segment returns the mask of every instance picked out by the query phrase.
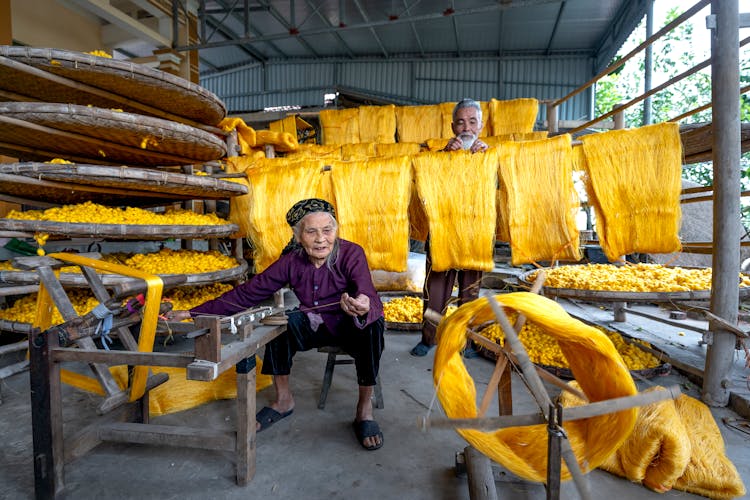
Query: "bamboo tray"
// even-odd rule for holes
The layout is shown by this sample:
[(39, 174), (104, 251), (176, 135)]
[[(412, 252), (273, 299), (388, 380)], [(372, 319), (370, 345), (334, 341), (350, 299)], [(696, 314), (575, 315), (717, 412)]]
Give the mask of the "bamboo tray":
[[(390, 330), (407, 331), (417, 331), (422, 329), (422, 323), (404, 322), (399, 322), (385, 321), (385, 328)], [(406, 291), (401, 292), (391, 291), (386, 292), (378, 292), (378, 295), (384, 299), (391, 299), (408, 296), (422, 297), (422, 293)], [(382, 301), (387, 303), (387, 300)]]
[[(205, 285), (238, 279), (244, 276), (248, 268), (248, 264), (244, 259), (240, 259), (235, 267), (228, 269), (201, 273), (178, 275), (186, 277), (184, 281), (179, 286), (188, 286)], [(7, 270), (0, 272), (0, 283), (25, 284), (39, 284), (39, 278), (35, 271), (17, 271)], [(58, 279), (62, 285), (74, 287), (88, 287), (89, 285), (82, 273), (60, 273)], [(133, 281), (138, 281), (138, 279), (117, 274), (100, 273), (100, 277), (104, 286), (113, 286)], [(161, 277), (177, 275), (160, 274)]]
[[(631, 374), (650, 379), (659, 376), (668, 375), (671, 371), (671, 364), (665, 362), (653, 368), (638, 370), (630, 370)], [(561, 379), (572, 380), (574, 379), (572, 372), (567, 368), (538, 364), (538, 366)], [(475, 344), (475, 348), (480, 355), (488, 360), (497, 361), (497, 355), (491, 351), (479, 345)]]
[(226, 155), (226, 145), (219, 136), (191, 126), (167, 120), (108, 109), (68, 104), (24, 102), (0, 102), (0, 152), (21, 159), (43, 161), (58, 157), (78, 163), (108, 164), (141, 166), (184, 165), (216, 160)]
[(98, 237), (120, 239), (133, 239), (156, 240), (175, 238), (176, 239), (202, 239), (228, 237), (238, 231), (238, 226), (234, 224), (210, 225), (144, 225), (75, 223), (0, 218), (0, 231), (20, 232), (29, 234), (38, 233), (46, 233), (53, 237), (85, 237), (94, 238)]
[(16, 46), (0, 46), (0, 96), (3, 100), (57, 102), (112, 108), (178, 121), (189, 121), (212, 126), (218, 124), (226, 115), (226, 107), (218, 97), (206, 89), (179, 77), (144, 65), (72, 51), (48, 48), (36, 48)]
[(52, 203), (73, 204), (91, 201), (109, 205), (154, 205), (162, 201), (174, 201), (198, 199), (221, 199), (246, 194), (249, 189), (244, 185), (211, 177), (167, 172), (161, 170), (94, 165), (33, 163), (0, 164), (0, 192), (28, 199)]
[[(711, 298), (711, 290), (697, 290), (674, 292), (632, 292), (626, 291), (592, 290), (565, 288), (556, 288), (544, 286), (540, 293), (548, 297), (555, 297), (588, 300), (595, 302), (655, 302), (688, 301), (705, 301)], [(518, 278), (519, 284), (530, 289), (533, 283), (528, 277), (538, 270), (532, 270), (521, 274)], [(750, 297), (750, 287), (739, 287), (740, 298)]]

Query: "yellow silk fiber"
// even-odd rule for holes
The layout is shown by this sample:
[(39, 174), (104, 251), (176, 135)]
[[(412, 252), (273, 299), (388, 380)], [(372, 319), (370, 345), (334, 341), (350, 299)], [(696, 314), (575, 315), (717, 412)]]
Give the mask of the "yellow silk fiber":
[(494, 268), (494, 244), (495, 238), (497, 166), (495, 156), (482, 153), (472, 154), (465, 151), (424, 153), (411, 157), (419, 198), (429, 221), (430, 243), (432, 267), (435, 271), (445, 271), (449, 269), (467, 269), (490, 271)]
[(395, 111), (396, 115), (398, 142), (409, 142), (422, 143), (431, 138), (440, 137), (442, 133), (442, 118), (439, 105), (408, 106), (398, 106)]
[[(441, 321), (438, 327), (433, 375), (438, 397), (448, 418), (476, 418), (478, 413), (476, 387), (463, 362), (462, 355), (467, 339), (467, 328), (475, 329), (484, 323), (496, 320), (488, 300), (498, 300), (502, 306), (516, 311), (557, 340), (575, 378), (590, 401), (595, 402), (613, 398), (636, 395), (637, 389), (625, 364), (613, 344), (604, 333), (569, 316), (560, 305), (545, 297), (527, 292), (516, 292), (477, 299), (462, 306)], [(458, 433), (478, 450), (522, 478), (542, 483), (546, 480), (547, 458), (547, 425), (542, 425), (506, 428), (491, 432), (468, 429), (457, 429)], [(622, 444), (632, 430), (637, 416), (637, 409), (632, 409), (581, 420), (565, 422), (564, 427), (573, 451), (584, 472), (597, 467)], [(570, 474), (563, 462), (561, 478), (570, 479)]]
[[(601, 464), (602, 469), (635, 482), (641, 483), (654, 491), (661, 492), (669, 490), (682, 474), (690, 459), (691, 447), (687, 429), (677, 412), (674, 401), (670, 399), (640, 407), (633, 431), (617, 451)], [(582, 405), (583, 401), (565, 392), (562, 396), (563, 407)], [(659, 387), (652, 387), (643, 392), (665, 389)]]
[(371, 142), (360, 142), (362, 143), (350, 144), (341, 144), (341, 159), (346, 161), (357, 160), (364, 160), (376, 157), (376, 144)]
[(229, 132), (236, 129), (238, 138), (238, 144), (240, 147), (240, 154), (248, 154), (252, 148), (256, 145), (256, 134), (254, 129), (246, 124), (242, 118), (234, 117), (223, 118), (218, 127), (227, 132)]
[(691, 445), (691, 457), (685, 471), (675, 483), (674, 488), (685, 491), (716, 499), (727, 499), (745, 496), (746, 490), (742, 479), (734, 465), (725, 454), (725, 448), (721, 433), (709, 408), (702, 402), (686, 395), (682, 395), (673, 402), (685, 426), (689, 430), (688, 435)]
[[(397, 272), (406, 272), (409, 247), (409, 231), (408, 206), (411, 192), (412, 176), (409, 157), (404, 156), (348, 162), (337, 162), (332, 164), (331, 179), (335, 197), (340, 237), (355, 242), (364, 248), (370, 269)], [(353, 193), (363, 193), (354, 197)]]
[(596, 228), (603, 251), (610, 261), (614, 261), (629, 253), (672, 253), (680, 250), (679, 232), (681, 213), (679, 199), (681, 188), (681, 143), (678, 123), (662, 123), (642, 127), (637, 129), (617, 130), (581, 137), (586, 161), (586, 185), (590, 201), (594, 207), (596, 215)]
[(286, 222), (286, 214), (293, 204), (303, 199), (324, 196), (322, 168), (324, 161), (313, 159), (290, 161), (284, 158), (258, 160), (253, 168), (247, 170), (252, 196), (252, 205), (250, 214), (249, 235), (253, 245), (253, 255), (256, 272), (261, 272), (277, 259), (292, 236), (292, 231)]
[[(498, 234), (509, 237), (513, 266), (545, 260), (580, 260), (582, 256), (578, 244), (579, 236), (575, 216), (580, 207), (572, 176), (572, 151), (570, 134), (563, 134), (550, 139), (536, 141), (506, 142), (491, 150), (489, 154), (498, 154), (501, 199), (497, 202), (503, 207), (498, 210), (502, 223), (508, 225), (508, 230), (499, 230)], [(507, 202), (507, 207), (502, 205), (503, 201)]]
[(359, 112), (358, 108), (347, 108), (338, 110), (334, 109), (321, 110), (319, 116), (322, 132), (323, 144), (337, 144), (360, 143), (359, 122)]
[(494, 98), (490, 100), (490, 113), (491, 135), (498, 135), (516, 133), (528, 133), (533, 131), (534, 126), (539, 109), (538, 100), (533, 98), (523, 98), (508, 100), (498, 100)]
[(489, 136), (482, 140), (490, 147), (495, 147), (506, 141), (534, 141), (548, 138), (548, 131), (532, 131), (534, 132), (520, 133), (514, 133), (490, 136)]
[(299, 146), (296, 133), (292, 133), (280, 131), (262, 130), (258, 130), (256, 133), (256, 145), (273, 145), (277, 151), (283, 152), (296, 150)]
[(377, 143), (375, 147), (377, 157), (402, 156), (416, 154), (421, 151), (421, 145), (418, 143), (399, 143), (383, 144)]
[(285, 153), (284, 157), (288, 159), (311, 158), (321, 158), (334, 159), (338, 160), (342, 159), (341, 150), (341, 145), (339, 144), (320, 145), (316, 144), (300, 144), (298, 149), (292, 152)]
[(432, 138), (425, 141), (428, 151), (434, 152), (441, 151), (445, 148), (447, 144), (450, 139), (448, 138)]
[[(228, 180), (247, 186), (249, 190), (247, 194), (231, 197), (229, 201), (230, 206), (229, 217), (229, 221), (238, 225), (239, 229), (232, 237), (235, 238), (243, 238), (248, 236), (250, 229), (250, 224), (249, 217), (252, 204), (252, 191), (250, 188), (249, 181), (246, 176), (239, 178), (229, 178)], [(244, 173), (256, 160), (248, 156), (226, 157), (226, 173)]]
[(396, 125), (395, 105), (390, 104), (382, 106), (359, 106), (359, 128), (360, 142), (385, 143), (395, 143)]

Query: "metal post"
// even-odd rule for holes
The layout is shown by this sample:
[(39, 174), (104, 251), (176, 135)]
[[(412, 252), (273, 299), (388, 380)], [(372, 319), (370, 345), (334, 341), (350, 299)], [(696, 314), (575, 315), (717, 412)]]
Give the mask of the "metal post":
[(549, 134), (553, 135), (559, 133), (558, 116), (558, 107), (554, 105), (556, 104), (551, 100), (546, 103), (546, 113), (547, 117), (548, 129)]
[[(713, 158), (714, 186), (713, 237), (714, 243), (712, 289), (710, 311), (731, 324), (737, 324), (739, 297), (737, 277), (740, 267), (739, 253), (740, 245), (740, 234), (738, 228), (740, 217), (740, 185), (739, 164), (740, 154), (739, 81), (739, 11), (738, 0), (712, 0), (711, 10), (715, 23), (715, 28), (711, 30), (711, 58), (713, 114)], [(712, 338), (707, 350), (705, 376), (702, 391), (702, 399), (706, 404), (714, 406), (727, 406), (729, 399), (729, 374), (732, 367), (736, 338), (732, 333), (712, 321), (710, 327)]]

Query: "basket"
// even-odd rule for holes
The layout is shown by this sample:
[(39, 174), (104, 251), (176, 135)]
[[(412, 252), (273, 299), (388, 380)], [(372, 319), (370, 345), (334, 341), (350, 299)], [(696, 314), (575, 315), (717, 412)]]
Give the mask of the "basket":
[(138, 168), (89, 165), (33, 163), (0, 164), (0, 193), (16, 196), (29, 200), (62, 204), (76, 204), (89, 201), (116, 206), (152, 206), (177, 201), (199, 199), (219, 199), (246, 194), (248, 190), (245, 185), (209, 177)]
[(77, 237), (120, 239), (142, 239), (146, 240), (179, 239), (203, 239), (229, 237), (238, 230), (238, 226), (234, 224), (210, 225), (139, 225), (115, 224), (76, 223), (0, 218), (0, 231), (20, 232), (29, 234), (38, 233), (46, 233), (53, 237), (62, 237), (66, 238)]
[(34, 100), (48, 102), (68, 103), (118, 109), (178, 121), (188, 121), (213, 126), (217, 125), (226, 115), (226, 107), (218, 97), (206, 89), (177, 76), (143, 65), (89, 54), (59, 49), (12, 46), (0, 46), (0, 95), (5, 100), (23, 101)]
[(200, 129), (184, 124), (146, 116), (100, 108), (68, 104), (19, 102), (0, 103), (0, 152), (10, 156), (30, 160), (44, 161), (59, 157), (81, 163), (151, 166), (192, 164), (216, 160), (226, 155), (226, 145), (218, 136)]

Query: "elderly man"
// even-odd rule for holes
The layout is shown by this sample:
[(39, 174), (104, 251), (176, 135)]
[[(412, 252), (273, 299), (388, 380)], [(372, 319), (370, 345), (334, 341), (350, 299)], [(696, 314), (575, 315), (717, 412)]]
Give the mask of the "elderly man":
[(260, 410), (256, 416), (258, 431), (265, 430), (276, 422), (292, 414), (295, 405), (289, 382), (292, 359), (296, 352), (323, 346), (338, 345), (354, 358), (359, 388), (358, 399), (353, 427), (359, 443), (368, 451), (382, 447), (384, 436), (373, 418), (372, 397), (384, 344), (384, 328), (383, 307), (374, 286), (363, 249), (355, 243), (338, 238), (334, 207), (329, 202), (319, 199), (306, 199), (295, 204), (288, 212), (286, 218), (293, 231), (293, 238), (278, 260), (252, 279), (217, 298), (187, 311), (173, 313), (175, 318), (203, 315), (229, 315), (257, 305), (289, 283), (299, 302), (299, 307), (287, 312), (288, 320), (286, 331), (266, 346), (262, 373), (273, 375), (276, 398), (271, 405)]
[[(459, 303), (462, 304), (478, 298), (482, 272), (474, 270), (451, 270), (440, 272), (433, 271), (430, 255), (429, 238), (426, 244), (426, 278), (423, 291), (425, 310), (429, 308), (438, 312), (443, 312), (452, 294), (454, 284), (458, 279), (459, 293)], [(478, 102), (471, 99), (463, 99), (455, 105), (452, 116), (452, 130), (455, 136), (449, 140), (443, 151), (469, 150), (473, 153), (486, 151), (488, 146), (478, 138), (483, 126), (481, 106)], [(425, 319), (422, 325), (422, 337), (420, 341), (410, 352), (413, 356), (426, 356), (436, 342), (436, 325)], [(464, 354), (468, 357), (475, 354), (471, 349), (467, 349)]]

